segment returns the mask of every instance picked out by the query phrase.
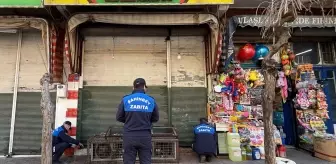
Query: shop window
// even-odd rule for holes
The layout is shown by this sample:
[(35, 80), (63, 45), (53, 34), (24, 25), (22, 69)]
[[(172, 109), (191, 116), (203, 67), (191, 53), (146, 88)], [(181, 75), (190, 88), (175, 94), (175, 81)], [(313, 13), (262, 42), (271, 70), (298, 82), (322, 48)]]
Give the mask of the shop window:
[(318, 46), (317, 42), (294, 42), (293, 45), (293, 50), (296, 55), (295, 59), (295, 63), (298, 64), (305, 64), (309, 63), (314, 64), (319, 64), (320, 62), (320, 60), (318, 52)]
[(334, 64), (336, 63), (335, 60), (334, 50), (334, 46), (333, 43), (329, 42), (321, 42), (320, 45), (320, 50), (324, 65), (325, 64)]

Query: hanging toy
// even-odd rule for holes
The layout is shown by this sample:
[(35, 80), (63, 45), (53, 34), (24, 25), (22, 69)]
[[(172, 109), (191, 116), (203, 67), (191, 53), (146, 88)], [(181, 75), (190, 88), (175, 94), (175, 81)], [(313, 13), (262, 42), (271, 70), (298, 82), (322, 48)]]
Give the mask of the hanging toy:
[(238, 88), (235, 88), (235, 89), (232, 95), (233, 102), (239, 102), (240, 98)]
[(309, 89), (308, 92), (308, 99), (311, 107), (315, 108), (317, 104), (316, 93), (317, 92), (313, 89)]
[(290, 61), (294, 61), (295, 59), (295, 54), (293, 52), (289, 51), (288, 53), (289, 55), (289, 59)]
[(310, 105), (307, 95), (306, 90), (305, 88), (302, 88), (298, 90), (298, 93), (296, 97), (297, 98), (296, 101), (298, 105), (301, 109), (308, 109)]
[(252, 70), (249, 70), (246, 75), (246, 81), (250, 82), (250, 87), (255, 87), (255, 82), (259, 80), (259, 72), (255, 70), (251, 71)]
[(277, 87), (281, 88), (281, 94), (283, 101), (284, 102), (285, 102), (288, 96), (288, 92), (287, 91), (288, 89), (287, 80), (285, 76), (285, 73), (281, 71), (277, 73), (279, 74), (278, 75), (279, 77), (277, 81)]
[(244, 79), (244, 75), (245, 73), (243, 69), (238, 61), (234, 61), (236, 62), (233, 62), (233, 65), (234, 69), (232, 73), (234, 75), (234, 79), (239, 81), (243, 79)]
[(292, 70), (292, 62), (295, 58), (295, 56), (291, 51), (287, 50), (286, 46), (282, 48), (280, 53), (281, 63), (283, 67), (282, 66), (285, 75), (288, 76), (291, 74)]
[(227, 88), (226, 93), (230, 95), (234, 95), (233, 94), (235, 90), (234, 85), (234, 81), (232, 77), (232, 76), (228, 77), (227, 77), (224, 83), (224, 84), (226, 87)]
[(225, 84), (224, 83), (227, 77), (227, 75), (223, 73), (221, 75), (220, 73), (219, 81), (221, 84)]
[(246, 94), (247, 90), (246, 85), (245, 87), (244, 83), (238, 83), (237, 87), (238, 89), (239, 94), (241, 95)]
[(223, 94), (222, 97), (223, 101), (222, 99), (223, 103), (223, 106), (226, 112), (227, 111), (231, 111), (233, 110), (233, 106), (234, 104), (232, 98), (232, 96), (231, 95)]
[(245, 46), (241, 47), (239, 51), (238, 50), (237, 59), (242, 62), (247, 61), (252, 59), (255, 54), (255, 50), (253, 46), (250, 44), (246, 44)]
[(264, 78), (261, 72), (257, 71), (258, 73), (258, 80), (254, 81), (253, 86), (253, 88), (255, 88), (259, 86), (263, 86), (265, 83), (264, 82)]

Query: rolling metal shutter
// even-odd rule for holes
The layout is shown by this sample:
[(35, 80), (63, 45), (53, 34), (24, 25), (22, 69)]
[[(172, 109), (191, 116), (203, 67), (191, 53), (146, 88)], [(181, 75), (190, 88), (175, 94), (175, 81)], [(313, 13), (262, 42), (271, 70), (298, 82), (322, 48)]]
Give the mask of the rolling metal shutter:
[[(41, 31), (37, 30), (23, 30), (22, 33), (21, 48), (18, 47), (19, 37), (20, 37), (19, 32), (14, 34), (2, 33), (2, 37), (0, 39), (0, 56), (1, 60), (0, 69), (0, 114), (0, 135), (1, 139), (0, 144), (0, 150), (1, 154), (7, 154), (8, 150), (12, 109), (13, 93), (17, 53), (19, 48), (21, 54), (18, 93), (15, 119), (13, 148), (13, 154), (21, 155), (40, 154), (41, 142), (42, 120), (42, 114), (40, 108), (41, 91), (39, 81), (43, 74), (47, 72), (47, 58), (45, 48), (42, 40)], [(52, 100), (55, 100), (56, 93), (52, 93)]]
[(171, 48), (172, 70), (172, 86), (171, 90), (172, 100), (172, 124), (177, 128), (180, 144), (186, 146), (190, 146), (193, 139), (193, 127), (199, 123), (199, 118), (207, 116), (206, 115), (207, 91), (206, 86), (205, 57), (205, 45), (203, 36), (193, 36), (185, 37), (179, 36), (181, 37), (171, 37)]
[(166, 62), (166, 43), (164, 37), (115, 37), (89, 36), (85, 38), (83, 61), (83, 72), (84, 86), (80, 93), (80, 98), (79, 107), (81, 111), (78, 118), (79, 125), (79, 138), (83, 141), (87, 140), (90, 136), (106, 131), (109, 126), (123, 126), (115, 120), (117, 108), (123, 96), (131, 93), (132, 89), (133, 81), (136, 77), (141, 77), (145, 78), (149, 87), (148, 93), (155, 98), (159, 106), (160, 116), (160, 122), (154, 125), (168, 125), (168, 106), (166, 74), (167, 69)]
[[(46, 51), (43, 43), (41, 31), (31, 29), (33, 30), (24, 30), (22, 33), (21, 58), (20, 62), (19, 83), (17, 102), (16, 116), (13, 146), (13, 153), (21, 155), (36, 155), (40, 154), (41, 145), (42, 127), (42, 113), (40, 109), (41, 91), (39, 82), (43, 74), (47, 72), (48, 65)], [(55, 104), (56, 96), (55, 92), (51, 92), (51, 98)]]
[(1, 58), (0, 67), (0, 123), (0, 154), (4, 154), (8, 153), (8, 149), (10, 130), (10, 124), (12, 108), (13, 94), (13, 90), (15, 71), (16, 58), (18, 43), (18, 34), (1, 33), (0, 42), (0, 60)]

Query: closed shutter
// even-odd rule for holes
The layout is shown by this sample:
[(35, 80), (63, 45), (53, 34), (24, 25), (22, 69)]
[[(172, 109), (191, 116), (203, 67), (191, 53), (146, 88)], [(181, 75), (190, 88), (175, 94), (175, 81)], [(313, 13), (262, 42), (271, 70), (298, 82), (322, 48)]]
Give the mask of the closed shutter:
[(192, 36), (188, 37), (172, 37), (171, 46), (172, 70), (172, 86), (171, 90), (172, 96), (172, 123), (177, 129), (179, 136), (180, 145), (190, 146), (193, 139), (193, 126), (199, 124), (199, 118), (207, 116), (206, 115), (207, 91), (206, 86), (205, 57), (205, 51), (204, 36)]
[(12, 108), (13, 94), (13, 90), (15, 71), (16, 58), (18, 43), (18, 34), (1, 33), (0, 42), (0, 60), (1, 58), (0, 65), (0, 154), (2, 155), (8, 153), (8, 149), (10, 130), (10, 124)]
[[(20, 65), (19, 80), (19, 84), (17, 102), (16, 116), (13, 146), (13, 153), (21, 155), (36, 155), (40, 154), (41, 145), (42, 127), (42, 113), (40, 109), (41, 92), (40, 85), (40, 80), (43, 74), (47, 72), (47, 57), (44, 45), (42, 40), (42, 36), (41, 31), (37, 30), (23, 30), (22, 34), (21, 55)], [(56, 96), (55, 92), (52, 92), (51, 95), (53, 103), (55, 104)]]
[(83, 61), (83, 70), (84, 86), (80, 93), (81, 98), (80, 103), (81, 112), (79, 118), (81, 124), (79, 126), (81, 140), (86, 140), (91, 136), (106, 131), (109, 126), (122, 126), (122, 124), (116, 122), (116, 116), (117, 108), (123, 96), (131, 93), (134, 79), (138, 77), (142, 77), (147, 80), (148, 90), (148, 94), (154, 97), (159, 105), (160, 115), (160, 121), (155, 125), (166, 125), (168, 122), (168, 112), (166, 74), (166, 45), (164, 37), (97, 37), (91, 36), (85, 38)]

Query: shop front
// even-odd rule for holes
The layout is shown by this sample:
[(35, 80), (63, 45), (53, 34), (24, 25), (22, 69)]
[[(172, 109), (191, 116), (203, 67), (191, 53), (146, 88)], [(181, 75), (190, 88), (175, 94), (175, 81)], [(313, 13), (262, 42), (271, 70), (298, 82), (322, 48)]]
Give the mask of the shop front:
[[(278, 71), (275, 99), (273, 103), (273, 124), (277, 127), (275, 135), (277, 144), (283, 144), (296, 145), (301, 148), (320, 154), (330, 153), (326, 148), (315, 150), (319, 142), (313, 140), (323, 140), (323, 142), (335, 142), (333, 123), (334, 119), (334, 109), (332, 101), (335, 93), (334, 74), (333, 70), (335, 61), (334, 37), (335, 19), (331, 17), (309, 16), (299, 16), (294, 22), (286, 25), (292, 28), (291, 37), (287, 46), (282, 48), (273, 58), (278, 64)], [(264, 26), (266, 19), (261, 16), (245, 16), (236, 16), (230, 19), (226, 31), (225, 43), (228, 56), (223, 56), (221, 72), (223, 72), (219, 77), (214, 89), (216, 99), (213, 99), (210, 118), (221, 132), (229, 131), (229, 133), (220, 133), (220, 137), (229, 138), (228, 143), (219, 142), (219, 153), (228, 153), (231, 160), (252, 159), (251, 152), (255, 151), (263, 154), (262, 108), (261, 104), (263, 79), (258, 61), (268, 54), (270, 47), (273, 43), (272, 39), (268, 40), (262, 39), (260, 35), (260, 28)], [(277, 155), (283, 157), (285, 150), (283, 146), (278, 146)], [(241, 143), (230, 141), (230, 138), (240, 139)], [(241, 157), (234, 155), (235, 152), (241, 152)], [(241, 65), (237, 61), (241, 61)], [(247, 142), (249, 146), (245, 146)]]
[[(327, 78), (326, 73), (329, 69), (329, 76), (331, 76), (330, 69), (333, 69), (335, 64), (334, 57), (335, 53), (334, 44), (335, 46), (334, 38), (335, 36), (334, 29), (336, 21), (333, 17), (311, 16), (299, 16), (294, 22), (287, 25), (293, 28), (292, 36), (289, 41), (290, 48), (295, 54), (299, 53), (295, 58), (295, 63), (296, 65), (309, 63), (314, 65), (318, 78), (322, 80)], [(264, 24), (262, 16), (247, 16), (243, 15), (232, 18), (235, 27), (238, 26), (232, 32), (234, 46), (230, 49), (236, 49), (247, 43), (261, 43), (268, 46), (272, 45), (272, 40), (264, 41), (263, 40), (260, 35), (260, 29)], [(328, 110), (331, 118), (328, 122), (328, 133), (334, 133), (333, 123), (336, 118), (333, 117), (333, 106)], [(274, 59), (280, 63), (279, 55), (275, 55)], [(252, 62), (248, 62), (247, 67), (251, 67), (255, 66)], [(329, 99), (333, 99), (331, 95)]]
[[(115, 120), (117, 108), (123, 96), (131, 93), (134, 78), (143, 77), (147, 82), (149, 94), (155, 98), (159, 106), (160, 121), (153, 126), (174, 126), (177, 130), (181, 144), (189, 145), (193, 139), (192, 127), (197, 124), (200, 117), (205, 117), (205, 112), (207, 100), (207, 67), (209, 67), (217, 41), (218, 31), (219, 26), (216, 17), (209, 14), (137, 14), (82, 14), (74, 15), (69, 21), (68, 25), (69, 47), (69, 58), (71, 62), (66, 66), (67, 75), (77, 73), (79, 78), (78, 83), (78, 116), (70, 119), (77, 122), (77, 130), (75, 136), (84, 143), (90, 137), (105, 131), (110, 127), (119, 128), (123, 125)], [(58, 114), (63, 110), (59, 108), (56, 113), (56, 124), (60, 124), (65, 119), (57, 119), (62, 114)]]
[[(1, 32), (0, 44), (1, 50), (0, 55), (1, 61), (0, 68), (0, 112), (1, 110), (0, 119), (0, 137), (2, 141), (0, 143), (0, 154), (5, 155), (36, 155), (40, 154), (40, 149), (42, 126), (42, 114), (40, 108), (41, 91), (39, 81), (43, 74), (49, 71), (49, 43), (49, 36), (48, 23), (43, 19), (11, 16), (1, 17), (0, 24), (0, 34)], [(54, 101), (56, 95), (52, 93)]]

